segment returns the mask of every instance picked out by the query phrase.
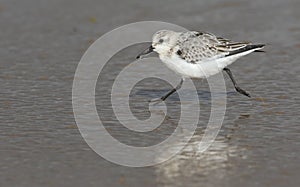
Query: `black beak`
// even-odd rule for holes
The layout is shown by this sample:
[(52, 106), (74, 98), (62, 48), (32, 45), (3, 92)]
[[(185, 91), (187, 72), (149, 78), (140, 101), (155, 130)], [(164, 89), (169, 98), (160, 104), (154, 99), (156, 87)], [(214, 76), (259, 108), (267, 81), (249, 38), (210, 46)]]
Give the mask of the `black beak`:
[(146, 49), (137, 56), (136, 59), (140, 59), (141, 57), (146, 55), (154, 51), (152, 50), (154, 49), (152, 45)]

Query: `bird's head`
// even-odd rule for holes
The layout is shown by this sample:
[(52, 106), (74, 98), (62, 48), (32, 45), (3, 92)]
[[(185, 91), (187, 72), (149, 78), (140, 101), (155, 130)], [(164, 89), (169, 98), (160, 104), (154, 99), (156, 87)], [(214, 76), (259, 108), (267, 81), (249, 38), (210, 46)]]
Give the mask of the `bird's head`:
[(177, 43), (177, 39), (179, 35), (179, 33), (173, 31), (167, 30), (160, 30), (154, 34), (152, 38), (152, 42), (151, 46), (142, 52), (137, 58), (139, 58), (150, 53), (154, 51), (161, 55), (167, 54), (176, 44)]
[(168, 53), (176, 44), (178, 36), (178, 33), (173, 31), (166, 30), (162, 30), (157, 32), (153, 35), (152, 42), (153, 51), (154, 51), (160, 54)]

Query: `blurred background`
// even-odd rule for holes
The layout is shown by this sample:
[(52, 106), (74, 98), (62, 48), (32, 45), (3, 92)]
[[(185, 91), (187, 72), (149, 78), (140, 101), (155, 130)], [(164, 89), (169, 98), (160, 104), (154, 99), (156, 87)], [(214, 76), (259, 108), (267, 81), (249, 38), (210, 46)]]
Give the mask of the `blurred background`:
[[(220, 0), (201, 1), (197, 0), (184, 1), (166, 0), (162, 1), (118, 0), (103, 1), (95, 0), (0, 0), (0, 124), (0, 186), (99, 186), (221, 186), (299, 186), (300, 160), (299, 94), (300, 68), (300, 0), (230, 0), (226, 1)], [(209, 88), (205, 81), (197, 81), (202, 112), (198, 130), (184, 152), (165, 163), (156, 166), (143, 168), (129, 168), (116, 165), (105, 160), (91, 150), (80, 135), (75, 122), (72, 109), (72, 83), (74, 74), (81, 57), (91, 44), (102, 35), (115, 28), (129, 23), (149, 20), (162, 21), (176, 24), (191, 30), (206, 31), (237, 41), (244, 40), (267, 44), (266, 53), (253, 54), (239, 60), (230, 67), (241, 87), (253, 94), (252, 99), (236, 94), (230, 80), (226, 79), (228, 95), (226, 116), (221, 131), (212, 147), (204, 153), (197, 153), (197, 147), (210, 114), (210, 97)], [(146, 145), (171, 133), (169, 127), (176, 126), (178, 110), (178, 99), (176, 95), (168, 100), (169, 118), (165, 120), (165, 126), (148, 136), (144, 135), (132, 136), (128, 130), (118, 127), (116, 119), (106, 107), (108, 84), (111, 79), (104, 76), (104, 81), (99, 82), (96, 92), (96, 103), (113, 135), (130, 144)], [(162, 94), (171, 86), (156, 80), (149, 80), (138, 85), (132, 93), (133, 111), (144, 120), (148, 115), (143, 101)], [(129, 62), (146, 46), (140, 45), (124, 50), (109, 62), (120, 69)], [(155, 91), (145, 88), (156, 83)], [(113, 69), (107, 69), (114, 75)]]

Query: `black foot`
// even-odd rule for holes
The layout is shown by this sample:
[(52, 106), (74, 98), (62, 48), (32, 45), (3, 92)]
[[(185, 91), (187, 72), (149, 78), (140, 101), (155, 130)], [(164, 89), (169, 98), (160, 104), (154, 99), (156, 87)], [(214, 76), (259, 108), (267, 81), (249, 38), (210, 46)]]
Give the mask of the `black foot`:
[(148, 102), (154, 105), (156, 105), (163, 102), (164, 101), (163, 98), (157, 98), (149, 100), (148, 101)]
[(248, 93), (244, 90), (239, 87), (235, 87), (236, 91), (239, 92), (239, 93), (244, 95), (250, 98), (251, 98), (250, 94)]
[(147, 101), (150, 102), (161, 102), (165, 100), (165, 98), (164, 100), (161, 96), (161, 98), (155, 98)]

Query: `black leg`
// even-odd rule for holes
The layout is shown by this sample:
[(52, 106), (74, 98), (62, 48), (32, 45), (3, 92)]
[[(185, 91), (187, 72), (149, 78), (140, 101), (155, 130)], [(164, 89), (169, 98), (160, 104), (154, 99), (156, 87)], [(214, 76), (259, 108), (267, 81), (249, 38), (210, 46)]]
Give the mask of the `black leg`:
[(237, 82), (236, 82), (230, 69), (228, 68), (224, 68), (223, 70), (228, 74), (230, 78), (233, 83), (234, 87), (235, 87), (236, 91), (248, 97), (251, 97), (249, 93), (248, 93), (244, 90), (240, 88), (237, 84)]
[(151, 102), (164, 101), (171, 95), (175, 92), (180, 89), (184, 81), (183, 77), (180, 82), (176, 87), (171, 90), (166, 94), (160, 98), (159, 98), (152, 100), (151, 101)]

